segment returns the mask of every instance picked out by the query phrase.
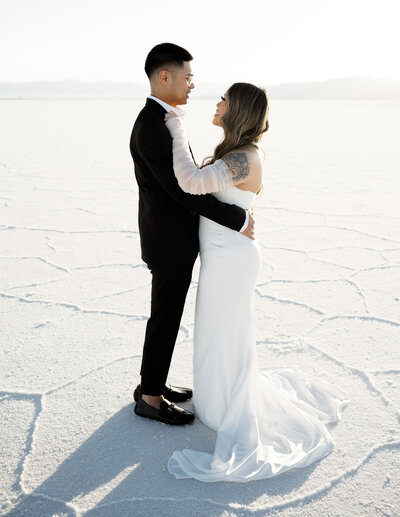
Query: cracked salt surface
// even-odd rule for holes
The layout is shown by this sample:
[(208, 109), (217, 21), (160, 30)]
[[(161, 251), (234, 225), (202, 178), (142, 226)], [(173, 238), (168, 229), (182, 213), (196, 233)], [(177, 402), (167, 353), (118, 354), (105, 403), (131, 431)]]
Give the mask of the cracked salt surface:
[[(396, 170), (400, 132), (400, 103), (385, 103), (275, 102), (271, 129), (264, 141), (268, 151), (263, 194), (256, 210), (256, 226), (263, 257), (255, 298), (258, 355), (261, 367), (293, 365), (343, 387), (352, 399), (338, 424), (329, 426), (336, 445), (332, 454), (304, 469), (295, 469), (280, 476), (240, 486), (227, 483), (205, 484), (192, 480), (176, 481), (166, 470), (167, 461), (174, 449), (182, 447), (212, 452), (216, 434), (197, 420), (192, 426), (177, 429), (135, 417), (131, 393), (138, 381), (143, 338), (150, 302), (150, 275), (141, 261), (137, 227), (137, 190), (126, 142), (141, 103), (133, 101), (0, 101), (0, 213), (0, 415), (1, 441), (0, 514), (31, 517), (62, 516), (237, 516), (392, 516), (400, 514), (400, 401), (399, 397), (400, 285), (400, 182)], [(192, 385), (192, 334), (198, 271), (196, 264), (169, 377), (172, 384)], [(191, 101), (185, 122), (196, 157), (208, 155), (218, 138), (207, 117), (215, 109), (210, 101)], [(366, 133), (366, 116), (382, 128), (391, 116), (391, 131)], [(302, 120), (301, 133), (292, 121)]]

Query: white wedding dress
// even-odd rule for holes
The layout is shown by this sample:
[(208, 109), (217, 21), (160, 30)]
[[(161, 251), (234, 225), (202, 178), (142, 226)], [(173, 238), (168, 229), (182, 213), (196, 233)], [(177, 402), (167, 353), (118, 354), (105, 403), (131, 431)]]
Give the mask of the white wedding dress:
[[(200, 481), (211, 482), (223, 481), (244, 482), (272, 477), (293, 468), (305, 467), (330, 453), (335, 445), (325, 423), (338, 421), (348, 402), (345, 391), (314, 376), (305, 375), (296, 367), (275, 367), (260, 371), (257, 360), (253, 310), (253, 301), (260, 262), (260, 250), (257, 240), (253, 241), (206, 218), (200, 217), (200, 249), (201, 265), (196, 304), (194, 339), (194, 403), (196, 416), (205, 424), (218, 432), (214, 454), (191, 450), (175, 451), (168, 462), (168, 470), (177, 478), (194, 478)], [(214, 194), (219, 200), (250, 209), (255, 199), (255, 193), (232, 187)]]
[[(251, 240), (238, 232), (222, 226), (204, 217), (200, 217), (200, 252), (201, 264), (196, 303), (194, 337), (194, 403), (196, 416), (206, 425), (217, 432), (214, 454), (193, 450), (175, 451), (168, 461), (168, 471), (177, 478), (192, 478), (206, 482), (246, 482), (272, 477), (291, 469), (305, 467), (329, 454), (334, 449), (334, 442), (325, 424), (338, 421), (344, 408), (349, 402), (343, 390), (315, 376), (304, 375), (297, 366), (270, 367), (261, 371), (258, 366), (253, 311), (256, 280), (260, 265), (260, 250), (257, 240)], [(219, 200), (248, 209), (255, 203), (256, 194), (232, 186), (229, 172), (222, 159), (200, 170), (193, 164), (184, 131), (179, 121), (175, 119), (166, 122), (173, 138), (174, 171), (182, 188), (193, 193), (212, 192)]]

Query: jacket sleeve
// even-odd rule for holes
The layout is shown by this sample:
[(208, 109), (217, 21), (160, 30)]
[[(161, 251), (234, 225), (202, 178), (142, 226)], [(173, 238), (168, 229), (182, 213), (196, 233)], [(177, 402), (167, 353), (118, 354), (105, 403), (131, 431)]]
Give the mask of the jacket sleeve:
[(240, 231), (247, 217), (245, 210), (237, 206), (221, 202), (213, 196), (209, 194), (201, 196), (185, 193), (179, 186), (173, 170), (172, 145), (172, 140), (168, 130), (162, 120), (162, 124), (147, 124), (142, 127), (138, 137), (138, 146), (142, 158), (157, 181), (170, 197), (176, 202), (190, 211), (197, 213), (233, 230)]

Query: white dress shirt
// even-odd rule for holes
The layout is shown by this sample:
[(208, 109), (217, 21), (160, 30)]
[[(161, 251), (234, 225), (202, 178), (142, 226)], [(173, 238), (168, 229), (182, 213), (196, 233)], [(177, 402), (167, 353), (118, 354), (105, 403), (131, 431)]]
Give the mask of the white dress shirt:
[[(172, 106), (158, 98), (150, 94), (148, 98), (153, 100), (160, 104), (166, 111), (166, 112), (173, 111), (181, 118), (183, 118), (185, 113), (182, 109), (175, 107)], [(246, 218), (244, 223), (241, 229), (240, 228), (240, 232), (242, 232), (247, 228), (249, 220), (249, 213), (246, 209)]]
[(172, 111), (173, 111), (181, 118), (183, 118), (185, 113), (182, 109), (175, 107), (172, 106), (158, 98), (150, 94), (148, 97), (149, 98), (155, 101), (161, 105), (167, 112)]

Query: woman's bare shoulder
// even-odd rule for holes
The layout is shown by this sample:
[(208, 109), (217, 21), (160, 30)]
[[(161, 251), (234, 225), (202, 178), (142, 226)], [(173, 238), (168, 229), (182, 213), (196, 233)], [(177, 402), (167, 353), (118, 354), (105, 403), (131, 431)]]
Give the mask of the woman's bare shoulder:
[(230, 151), (223, 156), (223, 159), (231, 160), (246, 161), (250, 164), (250, 163), (255, 165), (259, 163), (262, 165), (262, 154), (259, 149), (254, 147), (246, 146)]
[(249, 146), (245, 147), (239, 148), (227, 154), (226, 156), (236, 153), (243, 158), (241, 159), (246, 161), (250, 170), (254, 171), (258, 171), (262, 170), (264, 158), (261, 150), (255, 147)]
[(248, 146), (246, 147), (238, 148), (227, 153), (222, 157), (222, 161), (224, 161), (229, 170), (232, 177), (236, 185), (247, 183), (248, 184), (252, 182), (256, 179), (258, 184), (259, 179), (262, 175), (262, 163), (261, 154), (258, 149)]

